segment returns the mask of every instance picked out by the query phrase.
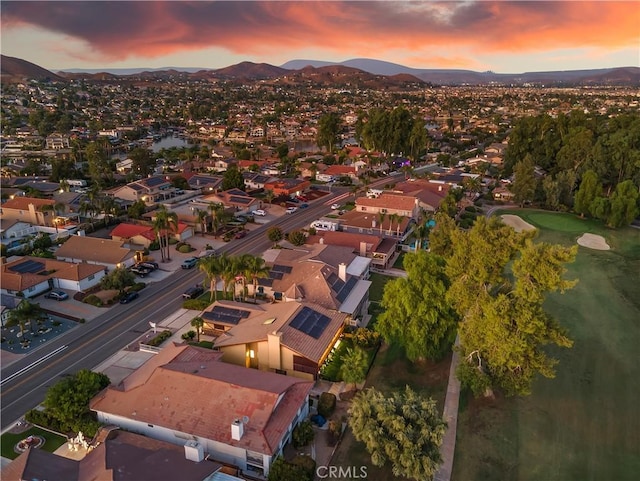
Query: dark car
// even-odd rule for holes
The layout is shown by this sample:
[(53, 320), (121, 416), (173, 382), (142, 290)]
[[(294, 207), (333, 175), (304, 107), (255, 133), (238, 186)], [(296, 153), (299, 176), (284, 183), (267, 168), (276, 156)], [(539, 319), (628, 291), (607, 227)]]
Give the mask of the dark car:
[(243, 238), (247, 235), (247, 231), (245, 230), (241, 230), (236, 233), (234, 237), (235, 239), (239, 239)]
[(299, 205), (299, 208), (302, 209), (306, 208), (310, 205), (307, 203), (303, 203)]
[(159, 268), (159, 267), (158, 263), (149, 261), (139, 262), (138, 266), (144, 267), (148, 269), (155, 270)]
[(53, 299), (59, 301), (65, 300), (69, 297), (67, 293), (63, 291), (59, 290), (53, 290), (49, 292), (44, 296), (47, 298)]
[(120, 300), (120, 304), (125, 304), (129, 303), (139, 297), (139, 293), (135, 291), (133, 291), (126, 293)]
[(141, 277), (144, 277), (152, 271), (153, 270), (148, 268), (140, 265), (137, 265), (130, 268), (130, 271), (137, 275)]
[(200, 285), (196, 285), (187, 289), (183, 294), (182, 297), (186, 299), (194, 299), (198, 297), (204, 292), (204, 288)]

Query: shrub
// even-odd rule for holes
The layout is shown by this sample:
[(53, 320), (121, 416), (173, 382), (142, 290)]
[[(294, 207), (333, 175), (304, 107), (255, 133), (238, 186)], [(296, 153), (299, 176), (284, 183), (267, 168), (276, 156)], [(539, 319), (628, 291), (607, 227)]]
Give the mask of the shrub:
[(136, 282), (134, 285), (129, 288), (129, 291), (136, 291), (136, 292), (140, 291), (146, 287), (146, 283), (142, 282)]
[(175, 238), (171, 237), (169, 239), (169, 245), (174, 245), (178, 243), (178, 242)]
[(333, 413), (335, 409), (336, 403), (336, 397), (333, 393), (325, 392), (320, 395), (318, 406), (318, 413), (326, 419), (328, 419)]
[(191, 252), (196, 249), (192, 248), (189, 244), (185, 244), (181, 246), (177, 250), (182, 253), (187, 253)]
[(328, 444), (331, 446), (335, 446), (340, 438), (342, 431), (342, 423), (334, 420), (330, 420), (328, 427)]
[(36, 409), (30, 409), (24, 416), (26, 421), (32, 424), (50, 429), (57, 432), (61, 432), (62, 428), (60, 422), (56, 418), (49, 414), (44, 411)]
[(192, 330), (190, 330), (182, 334), (181, 338), (186, 341), (192, 341), (196, 336), (196, 332)]
[(190, 300), (185, 300), (183, 303), (183, 307), (184, 309), (195, 310), (202, 310), (209, 306), (209, 301), (200, 299), (188, 299)]
[(316, 228), (312, 227), (308, 230), (309, 235), (316, 235), (317, 233), (317, 232)]
[(294, 447), (299, 448), (307, 445), (312, 441), (314, 437), (314, 433), (312, 425), (310, 421), (306, 420), (297, 425), (294, 429), (292, 436), (292, 440)]
[(151, 346), (158, 346), (161, 344), (172, 335), (172, 332), (168, 330), (164, 330), (158, 334), (148, 342), (144, 343)]
[(314, 459), (310, 456), (304, 455), (298, 455), (291, 460), (291, 464), (295, 466), (299, 466), (307, 475), (310, 480), (314, 478), (316, 467), (316, 463)]
[(84, 298), (83, 302), (98, 307), (102, 307), (103, 303), (101, 299), (95, 295), (92, 294)]
[(354, 344), (361, 347), (366, 349), (372, 347), (376, 345), (380, 342), (380, 335), (378, 332), (362, 327), (358, 327), (354, 332), (352, 337)]
[(52, 321), (52, 327), (57, 327), (61, 325), (61, 322), (56, 320)]
[(156, 251), (160, 249), (160, 247), (158, 241), (154, 241), (150, 243), (149, 248), (150, 251)]
[(301, 231), (297, 230), (293, 231), (288, 234), (288, 241), (292, 243), (295, 246), (302, 246), (306, 242), (306, 238), (305, 234)]

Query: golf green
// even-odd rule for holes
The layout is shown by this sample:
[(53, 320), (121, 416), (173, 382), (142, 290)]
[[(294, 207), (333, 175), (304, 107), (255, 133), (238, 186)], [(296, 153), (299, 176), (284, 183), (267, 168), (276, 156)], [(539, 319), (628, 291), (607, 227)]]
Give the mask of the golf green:
[(609, 252), (580, 247), (575, 262), (568, 267), (567, 278), (579, 278), (578, 285), (567, 293), (550, 295), (544, 307), (567, 329), (575, 345), (570, 349), (549, 349), (559, 361), (554, 379), (537, 378), (530, 396), (520, 398), (466, 399), (461, 403), (453, 480), (486, 479), (579, 481), (586, 480), (602, 481), (635, 480), (640, 472), (640, 366), (636, 358), (640, 341), (640, 230), (630, 228), (611, 230), (594, 221), (581, 219), (570, 214), (558, 214), (535, 211), (511, 211), (539, 229), (538, 241), (572, 245), (584, 231), (602, 235), (612, 247)]

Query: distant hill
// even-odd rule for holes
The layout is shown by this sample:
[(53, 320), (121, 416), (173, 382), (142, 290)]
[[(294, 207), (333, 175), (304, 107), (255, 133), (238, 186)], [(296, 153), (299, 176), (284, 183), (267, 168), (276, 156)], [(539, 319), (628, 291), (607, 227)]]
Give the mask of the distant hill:
[(60, 80), (83, 79), (101, 81), (120, 79), (130, 82), (168, 79), (193, 80), (217, 79), (240, 82), (255, 80), (266, 80), (288, 85), (299, 83), (314, 83), (319, 85), (356, 86), (360, 88), (381, 88), (423, 83), (438, 85), (487, 85), (492, 84), (507, 85), (539, 84), (549, 85), (623, 85), (640, 86), (640, 67), (623, 67), (585, 70), (513, 73), (478, 72), (458, 69), (416, 69), (389, 62), (361, 58), (348, 60), (340, 63), (301, 59), (289, 61), (280, 67), (264, 63), (243, 62), (220, 69), (204, 69), (173, 67), (162, 69), (92, 69), (82, 72), (75, 69), (53, 73), (34, 64), (17, 58), (2, 56), (2, 81), (21, 81), (26, 78)]
[(640, 85), (640, 67), (624, 67), (584, 70), (513, 73), (505, 74), (457, 69), (417, 69), (404, 66), (399, 64), (371, 59), (357, 58), (338, 63), (301, 59), (289, 61), (280, 67), (288, 69), (301, 69), (308, 66), (317, 67), (325, 67), (329, 65), (339, 65), (356, 68), (378, 75), (386, 75), (409, 74), (429, 83), (455, 85), (468, 84), (472, 85), (493, 83), (510, 84), (539, 83), (552, 84), (570, 83), (583, 85), (596, 83), (608, 85)]
[(3, 82), (20, 82), (26, 79), (50, 80), (55, 81), (62, 81), (63, 78), (35, 64), (18, 58), (0, 55), (0, 77)]

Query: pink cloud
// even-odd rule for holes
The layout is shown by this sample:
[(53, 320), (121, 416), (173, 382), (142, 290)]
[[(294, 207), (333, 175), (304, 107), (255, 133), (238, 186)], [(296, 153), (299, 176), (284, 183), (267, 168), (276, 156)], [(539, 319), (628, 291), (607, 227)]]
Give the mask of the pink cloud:
[(152, 58), (190, 50), (218, 47), (243, 55), (269, 55), (275, 51), (320, 48), (350, 56), (376, 57), (385, 51), (402, 50), (418, 54), (428, 48), (434, 50), (434, 59), (441, 65), (455, 66), (459, 59), (439, 57), (437, 50), (440, 46), (470, 48), (477, 54), (508, 52), (539, 52), (552, 49), (584, 47), (616, 48), (637, 45), (640, 40), (640, 9), (636, 2), (483, 2), (470, 3), (440, 2), (267, 2), (95, 2), (2, 2), (2, 28), (13, 29), (28, 24), (84, 41), (88, 46), (87, 54), (111, 60), (123, 59), (133, 56)]

